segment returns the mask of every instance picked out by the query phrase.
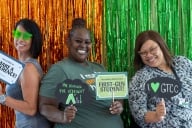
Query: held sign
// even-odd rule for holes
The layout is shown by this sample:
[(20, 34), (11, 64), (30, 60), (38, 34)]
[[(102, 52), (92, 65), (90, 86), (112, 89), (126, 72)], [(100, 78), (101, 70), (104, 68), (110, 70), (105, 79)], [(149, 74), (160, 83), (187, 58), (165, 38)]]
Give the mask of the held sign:
[(4, 82), (8, 84), (12, 84), (16, 83), (16, 82), (22, 71), (24, 67), (24, 64), (17, 60), (9, 56), (1, 51), (0, 52), (0, 79)]
[(127, 72), (98, 72), (100, 73), (96, 73), (96, 99), (98, 100), (113, 99), (128, 99), (128, 87)]
[(60, 104), (61, 103), (65, 106), (67, 106), (73, 104), (79, 105), (83, 104), (90, 103), (91, 94), (90, 94), (88, 85), (80, 80), (81, 79), (73, 79), (75, 80), (69, 79), (67, 79), (62, 82), (57, 84), (57, 87), (55, 93), (56, 98), (57, 96), (57, 100)]
[(160, 98), (164, 98), (169, 100), (176, 95), (181, 91), (181, 86), (180, 82), (174, 79), (166, 77), (155, 77), (157, 78), (153, 78), (146, 82), (145, 89), (148, 94), (153, 97), (155, 96)]

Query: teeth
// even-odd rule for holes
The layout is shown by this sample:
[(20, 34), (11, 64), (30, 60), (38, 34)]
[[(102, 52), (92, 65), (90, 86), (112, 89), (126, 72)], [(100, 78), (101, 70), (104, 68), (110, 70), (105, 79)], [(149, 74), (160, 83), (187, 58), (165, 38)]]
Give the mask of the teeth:
[(18, 44), (18, 46), (25, 46), (22, 44)]
[(26, 45), (21, 44), (17, 44), (16, 48), (17, 46), (17, 48), (21, 48), (25, 46)]
[(86, 53), (86, 51), (84, 50), (78, 50), (79, 53), (82, 54)]

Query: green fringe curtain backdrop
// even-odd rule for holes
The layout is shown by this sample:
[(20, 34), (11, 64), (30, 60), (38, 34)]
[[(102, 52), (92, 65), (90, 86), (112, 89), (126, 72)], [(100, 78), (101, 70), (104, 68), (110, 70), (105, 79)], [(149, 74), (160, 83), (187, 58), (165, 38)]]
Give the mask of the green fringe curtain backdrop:
[[(156, 30), (164, 37), (167, 44), (171, 51), (175, 55), (182, 55), (186, 56), (192, 60), (192, 0), (104, 0), (104, 25), (103, 29), (104, 39), (103, 41), (106, 45), (105, 49), (106, 57), (106, 66), (108, 69), (108, 71), (128, 71), (129, 79), (134, 73), (133, 67), (134, 49), (135, 38), (139, 32), (150, 29)], [(130, 113), (128, 107), (128, 101), (125, 99), (124, 112), (122, 115), (123, 121), (124, 119), (125, 128), (128, 128), (130, 122), (128, 117)]]
[[(1, 5), (0, 14), (0, 49), (13, 56), (16, 56), (16, 52), (13, 47), (12, 42), (13, 39), (11, 33), (14, 23), (21, 18), (28, 17), (34, 19), (39, 24), (44, 36), (43, 54), (40, 56), (39, 60), (45, 72), (46, 72), (50, 65), (67, 56), (67, 48), (65, 42), (68, 29), (70, 29), (72, 19), (76, 17), (84, 17), (87, 21), (87, 26), (93, 31), (93, 46), (92, 53), (89, 59), (104, 64), (109, 71), (127, 71), (129, 78), (134, 74), (133, 65), (133, 55), (135, 38), (140, 31), (151, 29), (158, 31), (165, 39), (172, 53), (176, 55), (184, 55), (192, 59), (192, 36), (192, 0), (0, 0)], [(14, 128), (14, 123), (15, 117), (12, 109), (0, 105), (0, 128)], [(130, 121), (129, 118), (128, 100), (125, 100), (124, 111), (122, 115), (124, 122), (125, 128), (129, 128)]]
[(109, 71), (130, 71), (132, 76), (132, 72), (133, 64), (132, 66), (133, 59), (134, 43), (136, 35), (140, 32), (145, 30), (152, 29), (158, 31), (164, 37), (166, 41), (168, 46), (173, 54), (178, 55), (184, 55), (192, 59), (192, 52), (190, 52), (192, 49), (192, 37), (191, 39), (192, 31), (192, 0), (167, 0), (169, 1), (161, 0), (117, 0), (119, 1), (113, 0), (104, 0), (105, 9), (104, 14), (104, 33), (105, 41), (102, 43), (106, 43), (106, 55), (107, 66)]

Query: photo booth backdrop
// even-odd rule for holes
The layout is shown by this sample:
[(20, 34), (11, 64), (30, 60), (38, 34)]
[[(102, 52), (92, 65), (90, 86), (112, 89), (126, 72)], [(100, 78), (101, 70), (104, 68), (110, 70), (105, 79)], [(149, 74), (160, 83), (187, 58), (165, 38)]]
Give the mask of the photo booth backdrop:
[[(21, 18), (27, 17), (36, 21), (39, 25), (42, 31), (44, 42), (42, 53), (42, 55), (38, 58), (45, 72), (46, 73), (50, 65), (67, 56), (66, 38), (68, 30), (70, 29), (73, 18), (80, 17), (86, 19), (87, 25), (93, 33), (92, 39), (93, 45), (92, 52), (89, 60), (104, 64), (108, 71), (127, 71), (129, 78), (134, 74), (133, 65), (134, 42), (135, 38), (139, 32), (150, 29), (158, 31), (165, 39), (169, 48), (174, 55), (184, 55), (191, 59), (192, 59), (192, 37), (191, 39), (192, 31), (192, 0), (171, 0), (167, 1), (163, 0), (91, 0), (12, 0), (0, 0), (1, 5), (0, 14), (0, 50), (1, 50), (12, 56), (17, 57), (17, 54), (13, 46), (13, 42), (12, 31), (15, 23)], [(15, 119), (13, 110), (5, 106), (0, 106), (0, 128), (14, 128), (14, 121)], [(130, 123), (129, 114), (128, 101), (125, 99), (124, 111), (122, 115), (124, 122), (125, 128), (128, 128)], [(4, 83), (0, 83), (4, 86)]]

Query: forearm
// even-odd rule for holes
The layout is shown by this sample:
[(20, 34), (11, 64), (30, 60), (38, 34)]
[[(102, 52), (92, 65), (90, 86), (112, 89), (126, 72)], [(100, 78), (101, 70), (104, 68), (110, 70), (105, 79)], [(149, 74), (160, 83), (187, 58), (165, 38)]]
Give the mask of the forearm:
[(46, 117), (49, 121), (54, 122), (61, 123), (65, 123), (66, 121), (64, 118), (64, 112), (60, 110), (54, 106), (50, 105), (43, 105), (42, 107), (41, 105), (40, 112), (41, 114)]
[(21, 100), (17, 100), (9, 96), (6, 97), (5, 105), (13, 109), (21, 112), (28, 115), (32, 116), (36, 114), (37, 110), (37, 105), (34, 103), (30, 103), (26, 101)]

